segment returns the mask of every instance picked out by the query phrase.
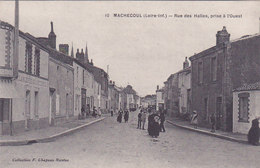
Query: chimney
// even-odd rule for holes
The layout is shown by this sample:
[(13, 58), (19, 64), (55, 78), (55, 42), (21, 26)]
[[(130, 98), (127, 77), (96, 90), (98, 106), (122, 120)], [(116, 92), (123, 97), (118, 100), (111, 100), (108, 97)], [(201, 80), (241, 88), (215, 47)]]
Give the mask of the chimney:
[(93, 60), (91, 58), (91, 63), (89, 64), (93, 65)]
[(113, 85), (115, 85), (115, 81), (113, 81)]
[(189, 67), (189, 63), (187, 59), (187, 57), (185, 57), (185, 61), (183, 63), (183, 69), (185, 69)]
[(259, 35), (260, 33), (260, 16), (259, 18)]
[(74, 56), (73, 43), (72, 43), (71, 56), (71, 57), (75, 57)]
[(230, 35), (227, 31), (225, 26), (224, 25), (222, 30), (217, 32), (216, 37), (216, 45), (222, 44), (223, 43), (231, 41), (230, 40)]
[(157, 85), (157, 90), (159, 90), (159, 85)]
[(66, 55), (70, 54), (69, 53), (69, 45), (67, 44), (60, 44), (59, 47), (59, 51)]
[(49, 42), (50, 47), (54, 49), (56, 49), (56, 36), (53, 30), (53, 22), (51, 22), (51, 31), (48, 36)]
[(80, 55), (79, 50), (78, 48), (76, 54), (76, 59), (80, 60), (78, 59), (80, 59)]

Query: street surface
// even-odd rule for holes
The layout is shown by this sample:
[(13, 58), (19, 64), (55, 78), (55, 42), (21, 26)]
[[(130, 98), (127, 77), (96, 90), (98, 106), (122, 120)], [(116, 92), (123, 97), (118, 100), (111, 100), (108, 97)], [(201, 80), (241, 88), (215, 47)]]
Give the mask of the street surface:
[[(116, 123), (116, 116), (107, 118), (105, 120), (89, 126), (78, 132), (58, 139), (54, 142), (33, 144), (24, 146), (0, 146), (0, 157), (1, 168), (14, 167), (31, 167), (35, 168), (44, 167), (81, 168), (174, 168), (201, 168), (205, 167), (230, 168), (253, 168), (260, 167), (260, 147), (258, 147), (232, 142), (174, 127), (170, 124), (166, 124), (166, 133), (161, 133), (157, 139), (147, 135), (147, 130), (142, 130), (136, 129), (137, 125), (137, 112), (130, 114), (129, 123)], [(57, 158), (64, 161), (56, 161)], [(17, 161), (22, 160), (32, 160), (30, 161)]]

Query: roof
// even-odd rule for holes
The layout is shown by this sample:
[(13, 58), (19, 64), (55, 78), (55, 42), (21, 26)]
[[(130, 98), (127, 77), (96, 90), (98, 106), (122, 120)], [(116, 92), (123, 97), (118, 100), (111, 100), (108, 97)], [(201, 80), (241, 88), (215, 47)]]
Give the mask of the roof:
[(136, 92), (132, 87), (131, 85), (127, 85), (127, 87), (123, 89), (123, 93), (124, 92), (128, 94), (136, 94)]
[[(218, 51), (226, 46), (224, 45), (216, 45), (214, 46), (204, 50), (197, 54), (192, 55), (194, 56), (189, 57), (190, 61), (192, 61), (201, 57), (203, 57), (210, 54), (211, 53)], [(258, 34), (249, 35), (245, 35), (239, 38), (232, 40), (228, 41), (230, 42), (225, 42), (225, 44), (227, 43), (231, 43), (231, 44), (239, 41), (246, 40), (252, 38), (254, 38), (260, 36), (259, 32)]]
[(190, 73), (191, 71), (191, 66), (188, 67), (177, 72), (179, 74), (185, 72), (186, 72), (186, 74)]
[(235, 42), (248, 39), (253, 38), (259, 36), (260, 36), (260, 35), (258, 32), (257, 34), (249, 35), (245, 35), (237, 39), (232, 40), (229, 42), (232, 42), (230, 43)]
[(246, 84), (233, 90), (234, 92), (243, 91), (249, 91), (256, 90), (260, 90), (260, 81), (252, 84)]

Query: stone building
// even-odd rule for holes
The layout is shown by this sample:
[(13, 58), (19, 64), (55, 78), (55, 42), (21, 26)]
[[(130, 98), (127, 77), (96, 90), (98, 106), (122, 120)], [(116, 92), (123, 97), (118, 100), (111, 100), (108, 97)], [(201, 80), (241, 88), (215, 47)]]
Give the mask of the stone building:
[[(15, 133), (27, 130), (42, 128), (48, 126), (49, 116), (48, 110), (45, 109), (49, 106), (49, 94), (48, 67), (49, 55), (48, 50), (31, 35), (30, 34), (19, 31), (19, 45), (18, 49), (19, 57), (14, 59), (13, 55), (14, 49), (14, 27), (8, 23), (0, 21), (0, 94), (0, 134), (9, 134), (11, 130)], [(13, 77), (13, 71), (16, 64), (18, 67), (18, 77)]]
[(230, 41), (230, 35), (224, 26), (223, 29), (216, 34), (216, 45), (190, 57), (191, 65), (191, 89), (192, 110), (197, 110), (198, 112), (199, 125), (209, 126), (209, 118), (212, 113), (216, 113), (216, 123), (217, 129), (221, 129), (227, 131), (232, 131), (233, 102), (232, 95), (232, 90), (245, 84), (253, 83), (259, 81), (260, 77), (260, 35), (258, 34), (248, 36), (244, 36), (238, 39)]
[(183, 68), (182, 70), (178, 72), (178, 78), (179, 98), (179, 103), (178, 108), (179, 106), (179, 111), (180, 115), (183, 115), (190, 114), (191, 98), (191, 66), (190, 68), (189, 63), (186, 56), (185, 61), (183, 64)]
[(136, 91), (133, 89), (131, 85), (126, 85), (128, 86), (124, 88), (123, 91), (126, 95), (126, 106), (125, 108), (129, 110), (132, 110), (137, 108), (137, 105), (136, 107), (134, 96), (136, 95)]
[(248, 84), (242, 86), (233, 90), (233, 132), (236, 133), (240, 133), (247, 134), (252, 124), (252, 120), (256, 118), (260, 117), (260, 110), (259, 112), (260, 106), (260, 82), (256, 82), (258, 83)]
[(156, 110), (159, 111), (163, 111), (164, 109), (164, 89), (162, 88), (160, 89), (158, 84), (156, 92)]
[(51, 30), (48, 36), (48, 38), (42, 37), (37, 38), (38, 41), (44, 45), (45, 45), (48, 50), (50, 57), (48, 64), (49, 68), (49, 103), (50, 101), (49, 111), (50, 121), (51, 125), (56, 125), (61, 122), (67, 121), (67, 120), (75, 118), (74, 111), (74, 77), (73, 58), (68, 56), (69, 48), (68, 44), (59, 44), (59, 51), (56, 50), (56, 37), (53, 24), (51, 21)]
[(169, 76), (166, 82), (164, 82), (164, 106), (166, 110), (167, 115), (172, 116), (170, 117), (178, 116), (179, 114), (179, 90), (178, 85), (179, 77), (178, 73), (176, 73)]

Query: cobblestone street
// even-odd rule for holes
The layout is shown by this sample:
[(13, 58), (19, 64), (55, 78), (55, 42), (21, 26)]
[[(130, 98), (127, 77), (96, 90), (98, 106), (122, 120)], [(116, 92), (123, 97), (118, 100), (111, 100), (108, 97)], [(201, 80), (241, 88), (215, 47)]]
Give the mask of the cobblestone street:
[[(1, 146), (1, 157), (0, 161), (4, 167), (67, 167), (72, 168), (77, 167), (94, 168), (104, 168), (108, 167), (119, 168), (129, 168), (136, 167), (143, 168), (148, 167), (152, 168), (157, 167), (171, 168), (176, 167), (222, 167), (224, 168), (229, 167), (254, 168), (259, 166), (260, 162), (258, 158), (260, 150), (259, 147), (236, 143), (197, 133), (185, 130), (166, 124), (166, 133), (161, 133), (158, 139), (154, 139), (147, 135), (147, 130), (140, 130), (136, 129), (136, 123), (137, 113), (130, 113), (130, 118), (129, 123), (116, 123), (116, 117), (109, 117), (103, 121), (92, 125), (76, 133), (58, 139), (54, 142), (33, 144), (24, 146)], [(17, 159), (26, 159), (33, 160), (35, 157), (36, 161), (14, 161)], [(56, 161), (56, 158), (70, 160), (61, 162)], [(38, 161), (38, 159), (50, 160), (48, 162)]]

